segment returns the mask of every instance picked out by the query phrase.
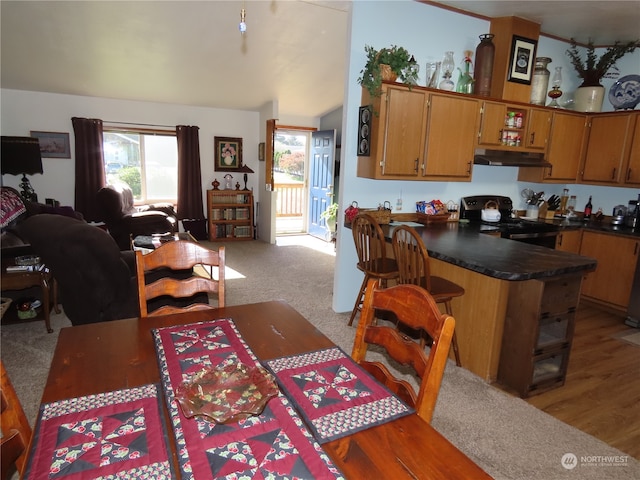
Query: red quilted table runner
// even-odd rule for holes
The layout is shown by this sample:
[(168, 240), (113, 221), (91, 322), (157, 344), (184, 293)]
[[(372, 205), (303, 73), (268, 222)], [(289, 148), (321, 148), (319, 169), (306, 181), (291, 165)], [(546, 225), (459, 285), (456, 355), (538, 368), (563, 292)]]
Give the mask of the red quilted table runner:
[(338, 347), (333, 347), (312, 352), (270, 360), (264, 363), (276, 376), (287, 397), (293, 402), (312, 430), (316, 438), (321, 444), (407, 415), (415, 411), (371, 376)]
[(170, 479), (174, 477), (169, 459), (169, 451), (158, 386), (148, 385), (140, 387), (58, 401), (41, 406), (38, 425), (33, 442), (34, 449), (24, 478), (37, 480), (48, 479), (72, 480), (97, 479)]
[(258, 360), (242, 338), (230, 318), (206, 322), (169, 327), (153, 330), (165, 396), (170, 414), (178, 451), (182, 479), (204, 480), (217, 478), (234, 479), (326, 479), (343, 478), (338, 470), (307, 429), (302, 420), (286, 398), (281, 394), (269, 401), (261, 414), (229, 423), (218, 424), (203, 416), (186, 418), (176, 398), (176, 387), (191, 378), (205, 367), (224, 367), (240, 362), (246, 365), (259, 365)]

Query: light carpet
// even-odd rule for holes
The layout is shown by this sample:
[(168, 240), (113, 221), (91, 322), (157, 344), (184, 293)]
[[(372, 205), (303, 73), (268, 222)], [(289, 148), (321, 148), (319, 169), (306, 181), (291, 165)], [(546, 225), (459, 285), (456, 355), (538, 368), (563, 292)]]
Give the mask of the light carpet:
[[(551, 480), (555, 479), (616, 480), (640, 478), (640, 463), (617, 449), (556, 419), (521, 400), (492, 387), (470, 372), (449, 362), (445, 374), (432, 425), (497, 480)], [(259, 242), (226, 242), (227, 282), (227, 304), (232, 305), (281, 299), (288, 302), (345, 351), (350, 352), (356, 329), (347, 325), (348, 313), (335, 313), (331, 308), (335, 256), (332, 244), (310, 241), (309, 236), (299, 245), (299, 237), (279, 237), (277, 246)], [(2, 358), (24, 404), (29, 419), (34, 422), (59, 328), (71, 325), (63, 314), (52, 317), (53, 334), (47, 334), (43, 324), (30, 322), (2, 327), (1, 338)], [(574, 454), (577, 460), (573, 469), (565, 469), (560, 462), (564, 454)]]

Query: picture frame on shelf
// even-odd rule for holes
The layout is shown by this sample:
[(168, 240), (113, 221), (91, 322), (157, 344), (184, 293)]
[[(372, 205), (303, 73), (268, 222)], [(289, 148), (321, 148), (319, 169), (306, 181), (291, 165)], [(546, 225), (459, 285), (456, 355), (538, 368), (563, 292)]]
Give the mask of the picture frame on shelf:
[(265, 159), (265, 142), (260, 142), (258, 148), (258, 160), (260, 161), (264, 161)]
[(242, 138), (228, 137), (218, 137), (214, 137), (215, 167), (215, 171), (225, 171), (229, 172), (238, 171), (242, 165)]
[(30, 131), (30, 136), (38, 139), (42, 158), (71, 158), (70, 147), (69, 133), (59, 132)]
[(523, 37), (513, 35), (509, 64), (508, 77), (508, 81), (530, 85), (531, 84), (535, 62), (537, 41)]

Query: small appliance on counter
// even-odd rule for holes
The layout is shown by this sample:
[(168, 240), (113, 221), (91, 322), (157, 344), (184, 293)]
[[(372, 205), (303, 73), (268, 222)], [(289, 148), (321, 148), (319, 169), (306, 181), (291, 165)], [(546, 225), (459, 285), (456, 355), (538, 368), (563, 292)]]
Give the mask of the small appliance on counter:
[(625, 225), (631, 228), (635, 228), (639, 226), (638, 224), (640, 215), (640, 213), (637, 200), (630, 200), (627, 207), (625, 221)]
[(623, 205), (618, 205), (613, 208), (613, 212), (611, 222), (612, 225), (622, 225), (625, 223), (627, 212), (627, 208)]

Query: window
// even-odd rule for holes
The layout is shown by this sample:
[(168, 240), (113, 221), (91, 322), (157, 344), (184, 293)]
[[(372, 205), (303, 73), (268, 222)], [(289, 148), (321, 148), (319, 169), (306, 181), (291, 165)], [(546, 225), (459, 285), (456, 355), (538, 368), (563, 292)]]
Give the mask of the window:
[(175, 131), (153, 131), (104, 127), (103, 134), (104, 162), (107, 184), (125, 183), (132, 189), (136, 203), (168, 202), (176, 204), (177, 200), (177, 177), (178, 167), (177, 143)]

